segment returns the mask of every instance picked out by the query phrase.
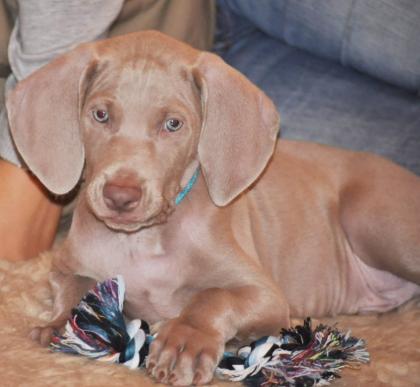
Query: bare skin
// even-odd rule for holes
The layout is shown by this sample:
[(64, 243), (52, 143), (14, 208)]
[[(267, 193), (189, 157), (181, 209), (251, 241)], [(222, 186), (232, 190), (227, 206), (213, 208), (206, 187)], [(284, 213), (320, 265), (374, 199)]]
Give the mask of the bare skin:
[(2, 239), (0, 246), (0, 257), (13, 261), (17, 261), (35, 257), (41, 252), (50, 248), (53, 242), (62, 208), (51, 200), (46, 190), (32, 174), (4, 160), (0, 160), (0, 232)]

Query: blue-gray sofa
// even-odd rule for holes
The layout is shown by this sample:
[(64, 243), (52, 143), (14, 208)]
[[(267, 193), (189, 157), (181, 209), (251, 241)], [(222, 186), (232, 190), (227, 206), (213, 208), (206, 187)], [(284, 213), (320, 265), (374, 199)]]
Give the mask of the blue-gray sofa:
[(420, 0), (218, 0), (218, 23), (216, 49), (228, 63), (237, 68), (263, 89), (275, 102), (281, 114), (281, 135), (286, 138), (303, 139), (364, 151), (371, 151), (388, 157), (420, 175)]

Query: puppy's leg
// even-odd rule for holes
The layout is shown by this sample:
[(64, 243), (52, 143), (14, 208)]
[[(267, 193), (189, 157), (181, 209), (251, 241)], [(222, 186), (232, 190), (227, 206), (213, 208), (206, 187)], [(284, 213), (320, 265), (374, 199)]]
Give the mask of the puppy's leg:
[[(259, 285), (240, 286), (227, 289), (213, 288), (205, 290), (197, 294), (183, 311), (179, 317), (168, 321), (161, 328), (155, 341), (153, 342), (147, 364), (149, 373), (158, 381), (177, 385), (205, 384), (211, 381), (215, 369), (223, 354), (225, 343), (235, 337), (256, 338), (263, 334), (278, 333), (280, 328), (289, 326), (289, 308), (283, 296), (278, 289), (271, 285), (269, 279), (265, 278), (262, 282), (258, 281)], [(261, 286), (265, 282), (267, 286)]]
[(420, 284), (420, 178), (386, 160), (370, 155), (364, 158), (362, 154), (356, 163), (362, 163), (358, 166), (354, 165), (356, 172), (342, 192), (340, 208), (341, 222), (356, 255), (366, 263), (374, 268), (390, 272), (404, 279)]
[(33, 340), (38, 341), (44, 346), (46, 346), (51, 342), (51, 338), (54, 331), (63, 327), (70, 316), (71, 310), (74, 307), (78, 304), (85, 293), (95, 285), (95, 281), (92, 279), (71, 274), (63, 274), (59, 272), (50, 272), (49, 280), (53, 294), (53, 315), (51, 321), (44, 326), (36, 327), (31, 331), (30, 336)]

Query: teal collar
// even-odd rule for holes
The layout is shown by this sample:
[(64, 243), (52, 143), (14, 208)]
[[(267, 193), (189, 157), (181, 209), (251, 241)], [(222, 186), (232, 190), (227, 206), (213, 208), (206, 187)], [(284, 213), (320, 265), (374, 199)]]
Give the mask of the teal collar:
[(195, 183), (199, 174), (199, 167), (198, 167), (190, 179), (187, 184), (182, 190), (183, 191), (179, 192), (175, 200), (175, 204), (178, 205), (181, 203), (181, 202), (191, 190)]

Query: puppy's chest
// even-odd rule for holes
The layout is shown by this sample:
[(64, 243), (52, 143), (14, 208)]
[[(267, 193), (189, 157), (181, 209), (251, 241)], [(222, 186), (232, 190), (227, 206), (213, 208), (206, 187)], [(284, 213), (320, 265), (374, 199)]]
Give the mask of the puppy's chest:
[(106, 242), (93, 251), (89, 249), (79, 252), (79, 256), (83, 257), (79, 262), (78, 274), (90, 277), (100, 281), (119, 275), (123, 276), (126, 288), (124, 311), (130, 318), (141, 318), (151, 323), (177, 316), (194, 293), (193, 287), (188, 285), (189, 281), (188, 268), (190, 266), (189, 259), (186, 255), (180, 254), (175, 250), (169, 251), (158, 241), (135, 241), (125, 240), (115, 246), (109, 246)]
[(132, 265), (130, 269), (122, 271), (126, 282), (126, 298), (125, 311), (131, 318), (140, 317), (151, 323), (170, 318), (176, 317), (191, 297), (194, 292), (192, 288), (187, 285), (187, 277), (183, 268), (179, 263), (179, 258), (174, 255), (161, 255), (157, 256), (150, 256), (146, 258), (140, 258), (136, 264)]

